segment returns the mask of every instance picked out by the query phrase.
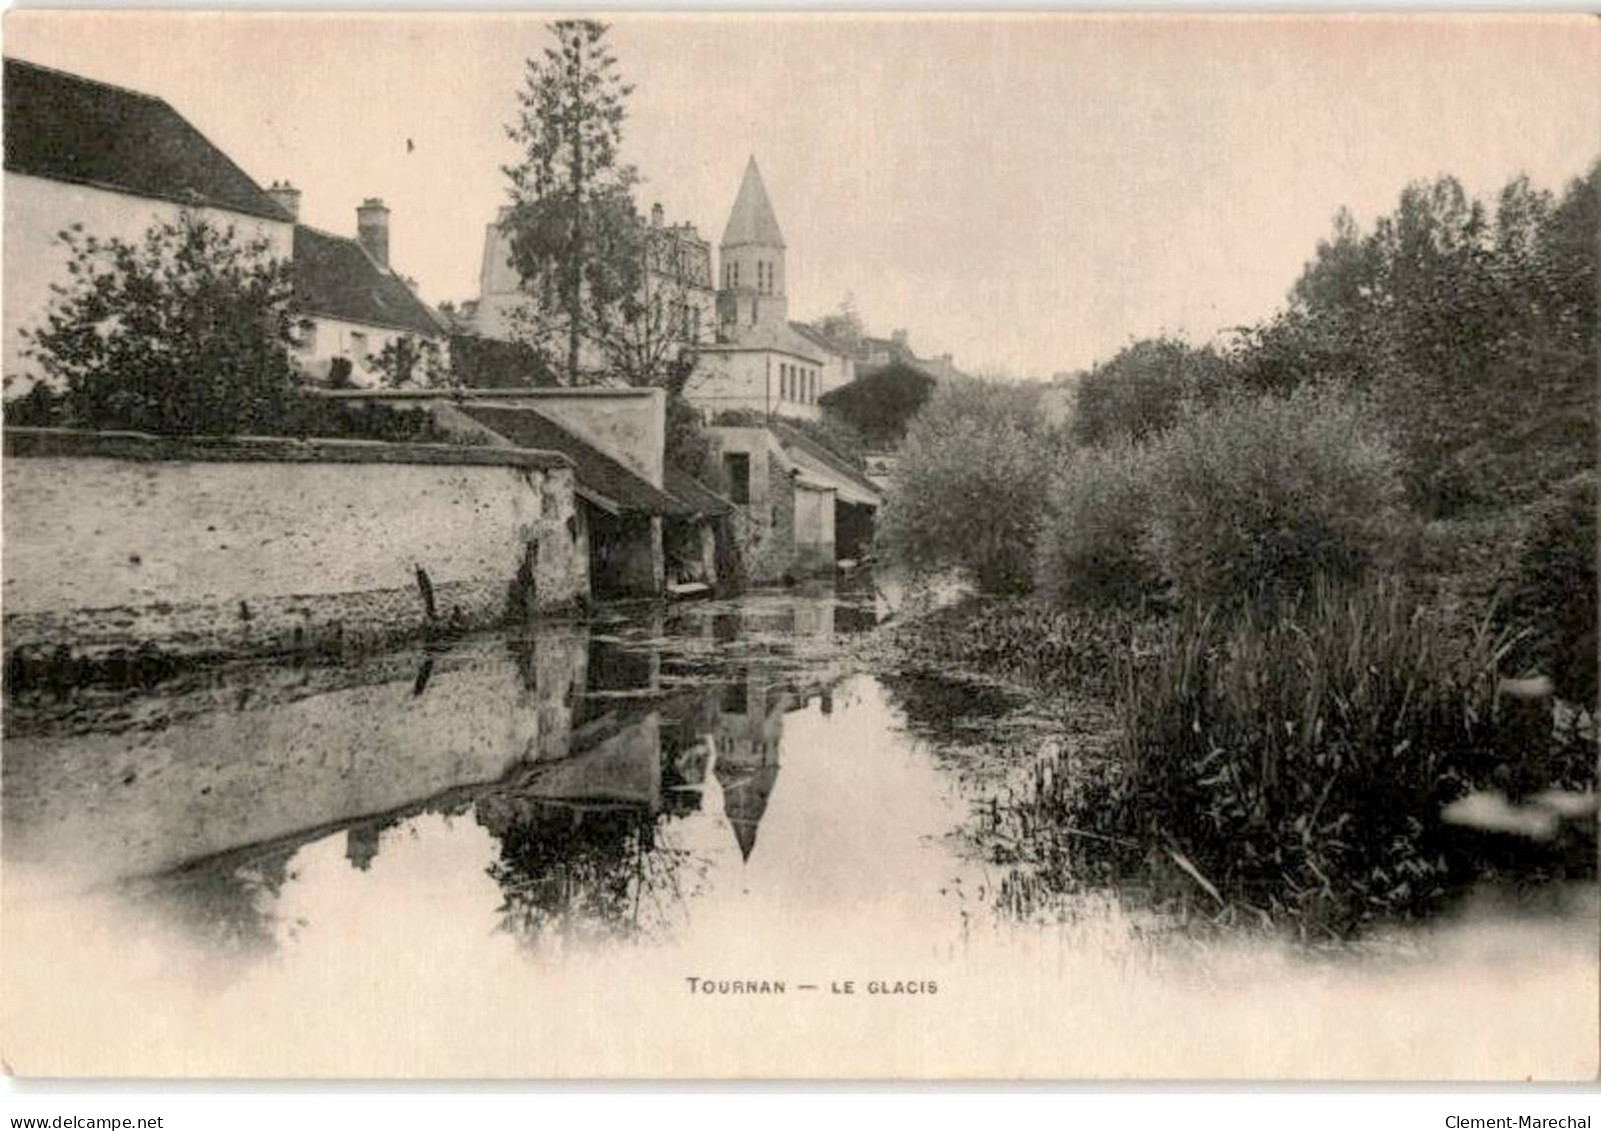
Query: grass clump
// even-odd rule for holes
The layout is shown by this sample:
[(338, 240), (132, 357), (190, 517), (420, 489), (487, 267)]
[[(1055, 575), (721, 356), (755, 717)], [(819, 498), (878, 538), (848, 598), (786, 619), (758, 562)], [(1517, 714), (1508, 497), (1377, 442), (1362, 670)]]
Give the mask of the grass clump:
[(1593, 780), (1593, 765), (1580, 754), (1554, 764), (1528, 755), (1528, 731), (1509, 728), (1497, 706), (1497, 671), (1510, 642), (1485, 624), (1465, 638), (1448, 630), (1395, 583), (1381, 582), (1345, 589), (1325, 585), (1269, 615), (1248, 607), (1226, 623), (1214, 615), (1190, 615), (1169, 622), (1152, 652), (1120, 660), (1116, 676), (1117, 739), (1097, 782), (1051, 776), (1046, 806), (1054, 823), (1114, 840), (1086, 841), (1084, 847), (1120, 842), (1174, 861), (1222, 906), (1238, 903), (1276, 919), (1287, 914), (1308, 928), (1343, 933), (1374, 917), (1412, 914), (1443, 896), (1471, 872), (1441, 809), (1474, 788), (1494, 784), (1514, 792)]
[(1117, 610), (1059, 609), (1036, 599), (974, 597), (907, 622), (895, 630), (895, 642), (903, 668), (940, 674), (963, 674), (1007, 680), (1048, 693), (1074, 692), (1110, 696), (1119, 656), (1126, 652), (1139, 621), (1134, 615)]

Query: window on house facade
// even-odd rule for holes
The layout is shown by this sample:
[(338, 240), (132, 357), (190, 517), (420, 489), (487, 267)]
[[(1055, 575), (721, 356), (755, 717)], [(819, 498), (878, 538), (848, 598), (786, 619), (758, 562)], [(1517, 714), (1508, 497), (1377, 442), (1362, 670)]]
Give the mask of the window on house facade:
[(750, 456), (746, 453), (726, 453), (723, 458), (724, 473), (728, 484), (730, 501), (743, 505), (748, 505), (750, 501)]
[(359, 331), (351, 331), (349, 335), (349, 355), (356, 368), (366, 368), (368, 363), (369, 350), (367, 333)]

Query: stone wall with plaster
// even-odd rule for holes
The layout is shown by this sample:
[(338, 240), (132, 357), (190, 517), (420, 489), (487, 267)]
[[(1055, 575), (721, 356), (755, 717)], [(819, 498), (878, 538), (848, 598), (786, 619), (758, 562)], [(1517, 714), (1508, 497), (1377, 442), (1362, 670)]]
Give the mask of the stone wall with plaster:
[(513, 449), (269, 439), (181, 439), (44, 429), (6, 429), (3, 495), (3, 609), (6, 652), (97, 656), (150, 646), (175, 655), (262, 654), (377, 646), (437, 629), (485, 627), (517, 613), (565, 608), (588, 595), (588, 566), (569, 462), (559, 455)]

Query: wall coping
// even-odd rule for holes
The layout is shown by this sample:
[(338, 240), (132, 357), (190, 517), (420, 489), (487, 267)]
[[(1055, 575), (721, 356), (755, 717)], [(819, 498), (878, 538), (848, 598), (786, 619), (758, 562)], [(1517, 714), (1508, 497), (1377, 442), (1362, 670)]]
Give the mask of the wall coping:
[(336, 400), (456, 401), (477, 400), (532, 400), (570, 398), (603, 400), (665, 397), (665, 391), (655, 387), (608, 387), (581, 386), (577, 387), (457, 388), (427, 389), (324, 389), (308, 390), (316, 395)]
[(571, 459), (557, 452), (521, 448), (443, 444), (402, 443), (362, 440), (243, 436), (161, 436), (129, 431), (98, 431), (58, 428), (4, 427), (4, 458), (102, 458), (151, 461), (462, 465), (469, 466), (510, 466), (543, 469), (572, 468)]

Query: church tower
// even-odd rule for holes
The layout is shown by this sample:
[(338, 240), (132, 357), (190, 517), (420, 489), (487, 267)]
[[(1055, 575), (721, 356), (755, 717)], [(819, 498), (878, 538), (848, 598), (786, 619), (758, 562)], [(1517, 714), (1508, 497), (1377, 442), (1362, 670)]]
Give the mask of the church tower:
[(785, 280), (785, 244), (754, 156), (750, 158), (720, 244), (720, 265), (718, 313), (726, 334), (736, 340), (752, 327), (784, 327), (787, 323), (787, 300)]

